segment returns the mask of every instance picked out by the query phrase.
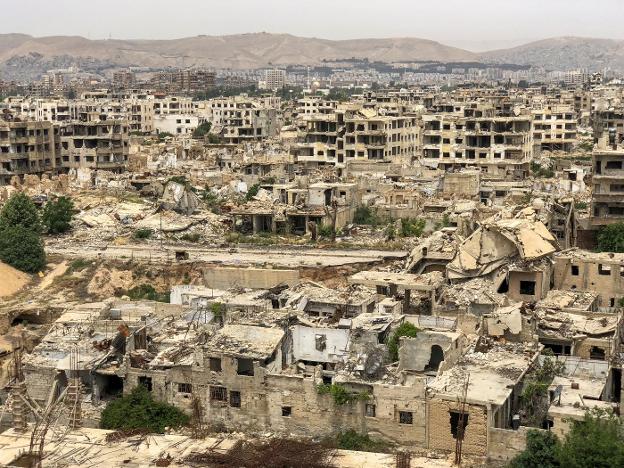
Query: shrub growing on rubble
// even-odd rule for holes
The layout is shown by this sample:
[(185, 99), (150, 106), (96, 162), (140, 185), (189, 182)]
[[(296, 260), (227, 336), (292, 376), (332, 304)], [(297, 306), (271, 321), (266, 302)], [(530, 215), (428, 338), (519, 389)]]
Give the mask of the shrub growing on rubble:
[(0, 213), (0, 230), (6, 227), (21, 226), (32, 232), (41, 233), (41, 224), (38, 209), (29, 197), (22, 193), (15, 193), (8, 200)]
[(400, 233), (402, 237), (420, 237), (422, 234), (426, 225), (426, 221), (422, 219), (402, 218), (400, 223), (401, 225)]
[(142, 284), (127, 291), (126, 295), (132, 300), (146, 300), (169, 303), (170, 301), (170, 293), (161, 293), (157, 292), (153, 286), (149, 284)]
[(509, 467), (514, 468), (525, 468), (542, 467), (546, 468), (563, 467), (584, 468), (603, 467), (607, 468), (624, 466), (624, 425), (612, 412), (596, 408), (586, 411), (583, 420), (571, 420), (571, 429), (561, 441), (550, 432), (532, 430), (528, 432), (526, 449), (510, 462)]
[(245, 196), (245, 201), (249, 201), (258, 194), (258, 193), (260, 189), (260, 185), (258, 184), (253, 184), (248, 190)]
[(148, 228), (143, 228), (135, 230), (132, 236), (133, 238), (138, 240), (147, 239), (151, 238), (153, 234), (153, 230)]
[(399, 347), (400, 337), (416, 337), (420, 330), (416, 326), (409, 322), (404, 322), (396, 329), (387, 342), (388, 352), (393, 363), (399, 360), (398, 351)]
[(74, 213), (74, 206), (72, 200), (64, 195), (55, 200), (47, 202), (43, 210), (42, 219), (43, 225), (47, 233), (56, 234), (65, 233), (71, 229), (71, 223)]
[(212, 126), (212, 122), (204, 122), (200, 124), (199, 124), (193, 132), (193, 138), (202, 138), (207, 134), (210, 132)]
[(45, 265), (45, 251), (40, 237), (41, 231), (41, 225), (37, 209), (32, 201), (22, 193), (17, 193), (10, 198), (0, 212), (0, 260), (20, 270), (30, 273), (40, 271)]
[(43, 244), (39, 235), (35, 232), (31, 231), (20, 225), (17, 225), (4, 228), (0, 230), (0, 260), (7, 264), (12, 266), (17, 269), (29, 273), (35, 273), (42, 270), (45, 266), (46, 260)]
[(358, 401), (365, 401), (370, 399), (370, 394), (365, 392), (349, 392), (343, 385), (335, 384), (321, 384), (317, 386), (317, 393), (321, 395), (328, 394), (332, 396), (336, 405), (342, 405)]
[(624, 222), (621, 222), (612, 224), (602, 227), (599, 232), (597, 238), (597, 242), (598, 250), (602, 252), (624, 252)]
[(162, 434), (167, 427), (175, 428), (188, 424), (189, 417), (177, 408), (164, 402), (155, 401), (146, 387), (138, 384), (129, 394), (108, 403), (101, 416), (100, 427), (104, 429), (130, 430), (139, 429)]

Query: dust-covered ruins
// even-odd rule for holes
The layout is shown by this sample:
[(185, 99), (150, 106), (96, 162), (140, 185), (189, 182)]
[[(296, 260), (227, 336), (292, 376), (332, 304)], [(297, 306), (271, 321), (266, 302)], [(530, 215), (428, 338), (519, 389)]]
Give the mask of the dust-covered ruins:
[[(486, 71), (442, 72), (391, 73), (392, 81), (347, 62), (315, 68), (277, 67), (241, 72), (206, 67), (120, 68), (98, 75), (58, 68), (34, 80), (0, 82), (0, 466), (309, 466), (328, 467), (503, 466), (526, 449), (530, 431), (553, 434), (562, 440), (591, 410), (620, 415), (624, 342), (624, 86), (614, 71), (542, 72), (491, 67)], [(149, 431), (129, 409), (118, 423), (111, 423), (112, 408), (126, 401), (147, 401), (181, 422)]]

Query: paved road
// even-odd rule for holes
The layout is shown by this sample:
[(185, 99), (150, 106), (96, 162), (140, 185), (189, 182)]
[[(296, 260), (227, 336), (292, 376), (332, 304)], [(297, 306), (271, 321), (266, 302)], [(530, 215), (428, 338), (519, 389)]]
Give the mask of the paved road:
[(61, 245), (51, 245), (46, 247), (46, 251), (50, 254), (58, 254), (68, 258), (85, 258), (134, 259), (149, 260), (155, 262), (175, 262), (175, 251), (187, 251), (189, 256), (187, 261), (191, 262), (196, 261), (210, 263), (218, 263), (230, 266), (259, 265), (271, 265), (284, 268), (338, 266), (359, 263), (377, 262), (387, 259), (399, 259), (407, 257), (407, 252), (401, 251), (355, 250), (335, 250), (306, 247), (245, 247), (229, 249), (216, 247), (212, 248), (204, 248), (170, 245), (164, 245), (162, 249), (158, 245), (150, 246), (121, 246), (109, 245), (104, 247)]

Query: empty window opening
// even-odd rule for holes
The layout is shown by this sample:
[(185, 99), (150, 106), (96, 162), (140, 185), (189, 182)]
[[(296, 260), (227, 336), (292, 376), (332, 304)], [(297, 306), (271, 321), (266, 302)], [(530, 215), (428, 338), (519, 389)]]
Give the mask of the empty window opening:
[(600, 275), (604, 275), (607, 276), (611, 274), (611, 267), (608, 265), (606, 265), (598, 264), (598, 272)]
[(365, 407), (365, 415), (368, 417), (375, 417), (376, 415), (376, 405), (374, 404), (366, 404)]
[(240, 358), (238, 359), (237, 360), (237, 374), (240, 375), (253, 376), (254, 374), (253, 361), (250, 359), (246, 359)]
[(210, 400), (215, 401), (227, 401), (227, 390), (225, 387), (219, 386), (211, 386), (209, 387), (210, 393)]
[(522, 280), (520, 283), (519, 290), (521, 295), (531, 295), (531, 296), (535, 295), (535, 290), (536, 282), (534, 281)]
[(123, 378), (116, 375), (98, 375), (98, 381), (101, 382), (100, 387), (100, 399), (106, 399), (107, 397), (111, 397), (120, 396), (123, 392)]
[(238, 391), (230, 391), (230, 405), (231, 407), (240, 408), (241, 406), (241, 393)]
[(544, 346), (544, 350), (548, 349), (552, 351), (554, 355), (571, 355), (571, 346), (558, 343), (542, 343)]
[(505, 278), (500, 285), (497, 290), (498, 293), (505, 293), (509, 291), (509, 283), (507, 278)]
[(399, 423), (402, 424), (413, 424), (413, 414), (412, 412), (404, 411), (400, 411), (399, 414)]
[(615, 307), (615, 298), (610, 298), (610, 307)]
[(571, 274), (574, 276), (578, 276), (579, 274), (579, 269), (578, 265), (572, 265), (571, 268)]
[(184, 393), (188, 394), (192, 393), (192, 384), (188, 383), (178, 383), (178, 393)]
[(221, 372), (222, 370), (222, 366), (221, 359), (212, 357), (210, 358), (209, 359), (209, 366), (211, 371), (217, 372)]
[(316, 334), (315, 337), (315, 349), (318, 351), (323, 351), (327, 348), (326, 341), (326, 335), (322, 334)]
[(292, 413), (292, 407), (288, 406), (284, 406), (280, 409), (282, 409), (282, 416), (285, 417), (290, 417)]
[(590, 359), (595, 360), (600, 360), (604, 361), (606, 358), (606, 354), (604, 349), (599, 347), (594, 346), (590, 348)]
[(139, 385), (143, 385), (147, 390), (151, 392), (153, 388), (152, 379), (151, 377), (144, 376), (140, 376), (138, 380)]
[(462, 439), (464, 438), (465, 430), (468, 424), (469, 416), (466, 412), (463, 413), (458, 411), (449, 411), (450, 415), (451, 432), (454, 439), (458, 438)]
[(425, 371), (437, 371), (441, 363), (444, 359), (444, 353), (442, 349), (439, 345), (434, 345), (431, 347), (431, 351), (429, 363), (425, 366)]

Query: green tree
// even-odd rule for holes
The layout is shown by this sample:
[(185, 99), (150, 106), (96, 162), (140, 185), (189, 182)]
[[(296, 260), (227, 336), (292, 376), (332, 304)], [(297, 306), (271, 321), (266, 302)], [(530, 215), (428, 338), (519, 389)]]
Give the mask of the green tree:
[(260, 189), (261, 188), (259, 184), (253, 184), (248, 190), (245, 196), (245, 201), (249, 201), (258, 194), (258, 193)]
[(20, 270), (31, 273), (39, 271), (45, 266), (45, 253), (40, 236), (41, 232), (41, 224), (38, 211), (33, 202), (23, 193), (15, 193), (7, 202), (0, 213), (0, 260)]
[(597, 238), (597, 246), (599, 251), (604, 252), (616, 252), (620, 253), (624, 252), (624, 222), (619, 222), (602, 227), (599, 232)]
[(509, 464), (509, 468), (556, 468), (560, 466), (557, 457), (557, 451), (559, 447), (559, 442), (557, 438), (553, 433), (545, 431), (539, 431), (534, 429), (527, 432), (526, 441), (526, 449), (512, 460)]
[(74, 206), (72, 200), (66, 196), (61, 196), (56, 200), (47, 202), (43, 210), (42, 217), (42, 223), (46, 231), (51, 234), (65, 233), (71, 229), (71, 223), (74, 213)]
[(19, 224), (0, 229), (0, 259), (5, 263), (25, 272), (32, 273), (40, 271), (45, 267), (46, 259), (44, 248), (39, 234)]
[(420, 329), (416, 327), (416, 326), (409, 322), (404, 322), (397, 328), (388, 340), (387, 344), (388, 350), (390, 357), (393, 362), (399, 360), (398, 353), (400, 337), (416, 337)]
[(119, 429), (124, 430), (139, 429), (156, 433), (164, 433), (165, 427), (178, 427), (188, 424), (189, 417), (177, 408), (164, 402), (155, 401), (145, 386), (139, 384), (127, 395), (111, 401), (102, 412), (100, 426), (104, 429)]
[(610, 412), (598, 409), (586, 412), (582, 421), (572, 421), (572, 428), (561, 444), (558, 450), (558, 459), (561, 467), (578, 468), (594, 468), (598, 467), (613, 468), (624, 466), (624, 426), (617, 416)]
[(30, 231), (40, 233), (41, 231), (41, 224), (38, 210), (30, 198), (23, 193), (14, 193), (6, 203), (0, 213), (0, 229), (13, 226), (21, 226)]
[(197, 128), (194, 130), (193, 134), (193, 138), (202, 138), (207, 134), (210, 132), (212, 126), (211, 122), (204, 122), (200, 124), (199, 124)]

